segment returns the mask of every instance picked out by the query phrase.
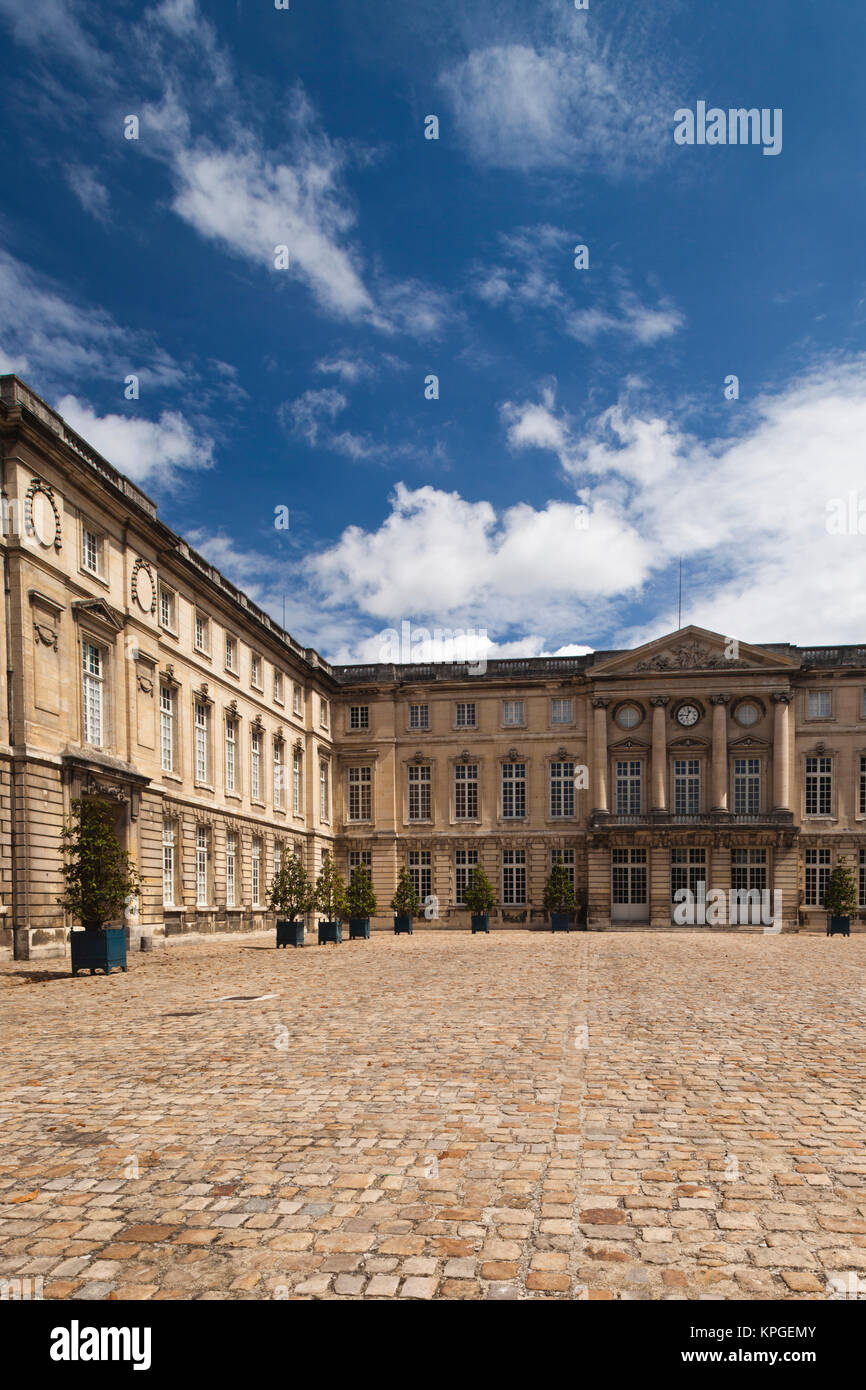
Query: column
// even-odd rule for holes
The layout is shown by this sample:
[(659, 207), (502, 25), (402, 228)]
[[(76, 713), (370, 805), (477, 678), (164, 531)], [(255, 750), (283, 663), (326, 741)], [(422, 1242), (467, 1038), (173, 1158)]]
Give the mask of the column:
[(792, 692), (773, 692), (772, 699), (775, 704), (773, 757), (774, 775), (774, 811), (790, 811), (790, 762), (789, 739), (789, 704), (793, 697)]
[(667, 767), (666, 740), (666, 708), (669, 702), (670, 696), (655, 696), (650, 698), (652, 709), (652, 743), (651, 794), (650, 809), (654, 811), (666, 811)]
[(728, 765), (727, 742), (727, 706), (731, 696), (724, 694), (715, 694), (710, 696), (710, 701), (713, 707), (712, 732), (712, 810), (726, 812), (728, 808)]
[(607, 708), (610, 703), (610, 697), (593, 695), (591, 701), (594, 711), (593, 754), (593, 811), (608, 812), (607, 787), (608, 774), (607, 763)]

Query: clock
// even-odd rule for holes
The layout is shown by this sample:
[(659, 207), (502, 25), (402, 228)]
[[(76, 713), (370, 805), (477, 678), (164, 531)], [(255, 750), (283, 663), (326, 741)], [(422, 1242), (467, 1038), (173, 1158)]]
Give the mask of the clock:
[(690, 726), (695, 724), (699, 717), (699, 711), (693, 704), (684, 704), (677, 709), (676, 717), (679, 723), (684, 726)]

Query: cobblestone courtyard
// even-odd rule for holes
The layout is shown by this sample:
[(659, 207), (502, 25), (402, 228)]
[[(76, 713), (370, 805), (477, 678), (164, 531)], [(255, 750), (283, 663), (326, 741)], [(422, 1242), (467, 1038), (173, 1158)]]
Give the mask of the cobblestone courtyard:
[(559, 936), (519, 931), (478, 935), (421, 932), (277, 953), (269, 937), (176, 946), (132, 959), (128, 975), (71, 979), (60, 961), (0, 968), (4, 1069), (0, 1137), (0, 1278), (41, 1278), (47, 1298), (826, 1298), (827, 1279), (866, 1270), (866, 1214), (864, 977), (866, 938), (638, 932)]

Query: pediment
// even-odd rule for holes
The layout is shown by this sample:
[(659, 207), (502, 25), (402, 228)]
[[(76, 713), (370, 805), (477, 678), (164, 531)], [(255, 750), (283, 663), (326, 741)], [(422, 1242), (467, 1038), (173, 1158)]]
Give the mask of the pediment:
[(630, 737), (628, 737), (608, 744), (609, 752), (618, 752), (622, 751), (635, 752), (647, 752), (651, 746), (648, 740)]
[(106, 601), (100, 598), (75, 601), (71, 606), (76, 617), (86, 617), (91, 620), (106, 626), (115, 632), (121, 631), (125, 624), (125, 616)]
[(778, 653), (691, 625), (629, 651), (619, 654), (590, 668), (589, 675), (652, 674), (686, 671), (775, 670), (782, 668), (796, 668), (797, 663)]
[(690, 735), (670, 740), (667, 745), (668, 752), (698, 752), (709, 748), (711, 743), (707, 739), (694, 735)]
[(729, 741), (728, 749), (735, 752), (744, 751), (759, 751), (768, 749), (770, 746), (769, 740), (752, 735), (748, 735)]

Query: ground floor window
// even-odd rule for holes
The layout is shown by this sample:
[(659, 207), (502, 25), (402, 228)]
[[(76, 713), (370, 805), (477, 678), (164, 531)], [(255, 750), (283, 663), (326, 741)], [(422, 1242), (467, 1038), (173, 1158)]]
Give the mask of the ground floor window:
[(502, 899), (503, 905), (523, 905), (526, 901), (526, 855), (524, 850), (505, 850), (502, 855)]
[(236, 906), (236, 874), (238, 837), (235, 832), (228, 832), (226, 842), (226, 906), (231, 907)]
[(163, 901), (165, 906), (171, 906), (175, 905), (177, 824), (176, 820), (164, 820), (163, 825)]
[(431, 851), (410, 851), (408, 855), (408, 867), (416, 892), (423, 903), (432, 893), (432, 878)]
[(575, 887), (575, 853), (574, 849), (552, 849), (550, 853), (550, 860), (551, 868), (555, 865), (559, 864), (565, 868), (573, 887)]
[(196, 905), (201, 907), (209, 905), (209, 886), (208, 871), (209, 849), (209, 830), (207, 826), (199, 825), (196, 831)]
[(615, 906), (639, 905), (647, 902), (647, 851), (643, 849), (612, 849), (612, 901)]
[(474, 869), (478, 864), (478, 851), (470, 849), (455, 850), (455, 905), (465, 905), (465, 897), (466, 889)]
[(687, 888), (696, 899), (698, 895), (698, 884), (703, 883), (706, 890), (707, 876), (707, 861), (706, 850), (701, 848), (673, 848), (671, 852), (671, 903), (679, 901), (676, 897), (677, 892)]
[(805, 854), (805, 905), (810, 906), (821, 906), (829, 881), (831, 869), (831, 851), (827, 849), (806, 849)]
[(259, 906), (261, 901), (261, 872), (262, 850), (261, 840), (257, 838), (252, 841), (251, 864), (252, 905)]
[(372, 865), (372, 858), (371, 851), (367, 850), (351, 850), (348, 857), (350, 881), (357, 868), (364, 866), (370, 869)]
[(731, 888), (738, 891), (747, 890), (763, 891), (767, 889), (767, 849), (731, 849)]
[(859, 881), (858, 902), (860, 907), (866, 907), (866, 851), (862, 850), (859, 853)]

